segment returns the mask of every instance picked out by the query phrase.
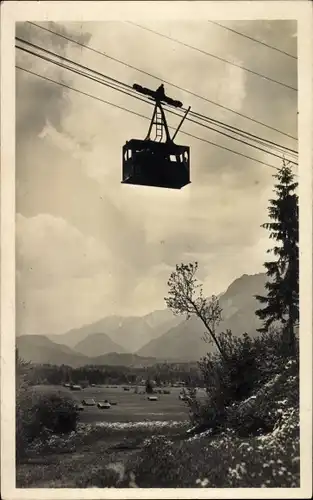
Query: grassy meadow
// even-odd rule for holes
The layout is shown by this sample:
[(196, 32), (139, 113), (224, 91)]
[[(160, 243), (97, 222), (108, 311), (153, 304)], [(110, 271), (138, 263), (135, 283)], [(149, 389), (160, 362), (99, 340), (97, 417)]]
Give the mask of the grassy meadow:
[[(16, 465), (16, 486), (23, 488), (29, 488), (154, 487), (299, 487), (300, 472), (299, 465), (299, 425), (297, 409), (292, 408), (289, 401), (278, 398), (275, 413), (277, 422), (273, 431), (265, 435), (240, 437), (230, 429), (212, 436), (206, 431), (193, 436), (187, 432), (191, 427), (186, 406), (179, 398), (180, 388), (170, 388), (171, 394), (158, 395), (159, 401), (148, 401), (147, 395), (135, 394), (133, 390), (124, 391), (122, 387), (90, 387), (76, 393), (59, 386), (38, 386), (31, 389), (37, 392), (54, 392), (69, 393), (78, 401), (87, 398), (115, 400), (118, 404), (107, 410), (100, 410), (95, 407), (86, 407), (80, 414), (80, 421), (75, 432), (63, 437), (53, 435), (45, 444), (39, 439), (24, 459)], [(260, 394), (263, 401), (271, 401), (272, 393), (281, 388), (281, 381), (276, 379), (266, 387), (267, 398)], [(295, 378), (287, 374), (287, 384), (284, 391), (291, 394), (295, 388)], [(258, 399), (251, 399), (258, 405)]]
[[(39, 450), (34, 446), (33, 452), (17, 466), (17, 487), (76, 487), (83, 477), (94, 474), (96, 469), (105, 467), (117, 461), (124, 464), (139, 450), (146, 438), (159, 434), (170, 437), (178, 437), (190, 427), (188, 417), (188, 410), (184, 402), (179, 399), (180, 388), (173, 387), (169, 388), (171, 394), (158, 394), (158, 401), (149, 401), (147, 394), (136, 394), (132, 386), (129, 391), (124, 391), (123, 386), (106, 386), (88, 387), (78, 391), (74, 391), (62, 386), (44, 385), (32, 386), (32, 391), (40, 393), (60, 393), (71, 397), (79, 403), (84, 399), (93, 398), (96, 402), (106, 400), (118, 403), (109, 409), (99, 409), (95, 406), (85, 406), (83, 411), (79, 411), (79, 418), (78, 431), (63, 440), (59, 439), (53, 440)], [(145, 387), (140, 387), (138, 391), (143, 391)]]
[[(25, 453), (18, 456), (16, 471), (16, 487), (37, 488), (142, 487), (146, 488), (157, 487), (169, 488), (178, 487), (299, 487), (300, 474), (299, 423), (299, 378), (297, 360), (281, 360), (277, 366), (265, 357), (270, 374), (255, 386), (251, 395), (228, 404), (225, 414), (217, 417), (214, 426), (207, 424), (214, 414), (213, 400), (206, 400), (204, 391), (198, 391), (198, 406), (193, 407), (192, 416), (205, 409), (205, 428), (197, 427), (194, 433), (190, 432), (192, 425), (187, 405), (179, 398), (181, 388), (169, 387), (170, 394), (157, 394), (158, 401), (149, 401), (147, 394), (142, 394), (143, 388), (138, 387), (139, 393), (135, 393), (134, 387), (127, 391), (122, 387), (99, 386), (73, 391), (62, 386), (26, 386), (19, 395), (18, 420), (23, 427), (17, 427), (17, 435), (21, 441), (27, 430), (34, 433), (25, 448)], [(77, 414), (73, 398), (80, 403), (84, 399), (93, 398), (96, 402), (106, 400), (118, 403), (107, 410), (92, 406), (78, 412), (79, 420), (68, 432), (53, 431), (53, 425), (70, 415)], [(39, 421), (35, 415), (41, 415)], [(54, 409), (51, 414), (52, 401)]]
[[(70, 389), (60, 386), (50, 386), (42, 385), (31, 388), (35, 391), (46, 392), (56, 392), (60, 391), (74, 399), (79, 403), (84, 399), (93, 398), (96, 402), (107, 400), (118, 403), (107, 410), (103, 409), (98, 409), (96, 406), (86, 407), (80, 413), (80, 422), (85, 423), (108, 422), (135, 422), (148, 420), (157, 421), (182, 421), (188, 419), (188, 410), (184, 402), (179, 399), (180, 388), (172, 387), (168, 388), (171, 394), (157, 394), (159, 401), (149, 401), (146, 394), (134, 394), (134, 387), (130, 387), (130, 391), (124, 391), (123, 386), (110, 386), (88, 387), (79, 391), (71, 391)], [(138, 391), (143, 391), (145, 387), (140, 387)]]

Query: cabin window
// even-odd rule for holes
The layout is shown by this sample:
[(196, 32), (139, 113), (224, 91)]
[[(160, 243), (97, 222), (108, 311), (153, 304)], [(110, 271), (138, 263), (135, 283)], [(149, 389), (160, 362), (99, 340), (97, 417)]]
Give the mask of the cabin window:
[(170, 161), (176, 162), (176, 156), (174, 155), (170, 155)]
[(124, 155), (124, 160), (127, 161), (127, 152), (125, 152)]
[(128, 157), (131, 158), (132, 156), (132, 150), (128, 150)]

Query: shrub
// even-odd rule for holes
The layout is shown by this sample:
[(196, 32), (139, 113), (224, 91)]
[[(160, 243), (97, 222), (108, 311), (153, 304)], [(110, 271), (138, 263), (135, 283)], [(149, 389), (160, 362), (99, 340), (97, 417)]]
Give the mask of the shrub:
[(52, 435), (66, 435), (76, 430), (79, 414), (74, 401), (63, 395), (59, 394), (35, 394), (28, 389), (17, 393), (16, 418), (16, 442), (17, 458), (21, 458), (27, 451), (31, 443), (35, 442), (47, 442)]
[(76, 426), (79, 414), (75, 402), (71, 399), (63, 395), (53, 394), (41, 395), (39, 399), (35, 404), (32, 410), (35, 417), (33, 422), (32, 431), (36, 436), (41, 429), (45, 429), (53, 434), (67, 434), (76, 430)]
[(16, 395), (16, 458), (18, 461), (24, 457), (27, 451), (29, 441), (28, 434), (28, 429), (31, 423), (32, 418), (31, 413), (31, 397), (27, 390), (19, 389)]
[(226, 357), (222, 357), (219, 353), (211, 353), (206, 355), (200, 362), (200, 368), (202, 372), (208, 395), (216, 400), (216, 402), (220, 401), (224, 405), (233, 400), (241, 400), (248, 396), (255, 385), (255, 382), (258, 378), (258, 369), (256, 361), (256, 352), (253, 340), (246, 334), (241, 337), (234, 337), (231, 332), (227, 331), (228, 332), (219, 334), (218, 338)]
[(236, 401), (240, 401), (248, 397), (254, 389), (259, 379), (259, 367), (257, 363), (256, 347), (254, 341), (246, 333), (241, 337), (234, 337), (231, 332), (227, 331), (218, 335), (218, 340), (224, 354), (224, 357), (218, 352), (208, 354), (200, 360), (199, 364), (208, 397), (206, 403), (200, 403), (197, 399), (195, 393), (190, 389), (186, 398), (187, 404), (190, 410), (192, 421), (201, 424), (205, 424), (209, 427), (219, 427), (225, 418), (225, 413), (227, 406)]
[(17, 348), (16, 351), (16, 421), (16, 458), (19, 460), (24, 457), (27, 449), (27, 444), (28, 442), (25, 430), (31, 419), (29, 408), (31, 407), (30, 394), (28, 391), (29, 383), (29, 372), (31, 368), (31, 364), (25, 361), (20, 357)]
[(178, 484), (178, 479), (181, 467), (180, 454), (174, 454), (173, 442), (164, 436), (154, 436), (146, 440), (142, 451), (136, 462), (132, 462), (131, 466), (135, 479), (140, 481), (140, 487), (176, 487)]
[[(269, 380), (276, 374), (280, 374), (289, 358), (286, 359), (283, 335), (282, 330), (277, 327), (271, 327), (268, 331), (264, 332), (258, 337), (254, 339), (256, 354), (256, 361), (259, 368), (260, 379), (259, 382), (261, 384)], [(296, 344), (296, 356), (293, 360), (297, 363), (293, 367), (297, 370), (299, 356), (298, 347), (298, 341)]]
[(291, 409), (295, 412), (299, 413), (299, 377), (298, 364), (297, 360), (289, 359), (282, 367), (280, 373), (276, 374), (259, 388), (252, 397), (240, 403), (235, 403), (227, 409), (227, 426), (233, 428), (240, 436), (248, 436), (268, 433), (274, 430), (280, 422), (280, 415)]
[(253, 437), (242, 439), (229, 429), (212, 438), (200, 437), (174, 443), (163, 438), (149, 440), (137, 459), (130, 459), (127, 469), (133, 471), (137, 486), (142, 488), (161, 487), (217, 487), (221, 488), (230, 487), (299, 487), (300, 474), (299, 461), (299, 425), (297, 412), (292, 409), (288, 409), (282, 413), (281, 419), (275, 426), (274, 431), (266, 436)]
[[(276, 421), (274, 404), (276, 400), (282, 399), (282, 395), (287, 393), (291, 405), (298, 406), (298, 373), (299, 367), (297, 359), (285, 359), (282, 334), (280, 330), (272, 329), (253, 340), (246, 333), (241, 337), (234, 337), (230, 331), (218, 335), (219, 342), (226, 356), (222, 356), (219, 352), (207, 354), (199, 363), (207, 394), (207, 401), (199, 401), (193, 388), (187, 389), (185, 400), (189, 408), (191, 421), (202, 429), (207, 428), (217, 431), (222, 428), (232, 428), (242, 435), (256, 435), (272, 431)], [(295, 376), (292, 388), (286, 381)]]

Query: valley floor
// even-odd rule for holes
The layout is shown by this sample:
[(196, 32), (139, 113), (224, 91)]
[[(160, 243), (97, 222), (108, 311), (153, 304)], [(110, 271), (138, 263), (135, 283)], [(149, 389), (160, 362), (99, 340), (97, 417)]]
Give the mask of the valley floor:
[[(96, 405), (87, 407), (80, 413), (80, 422), (88, 424), (103, 422), (129, 422), (152, 421), (182, 421), (188, 419), (188, 409), (184, 403), (178, 398), (182, 388), (172, 387), (168, 387), (170, 394), (157, 394), (158, 401), (149, 401), (146, 394), (134, 394), (134, 387), (130, 387), (128, 391), (124, 391), (122, 386), (106, 386), (88, 387), (80, 391), (75, 392), (61, 386), (45, 385), (32, 386), (32, 391), (44, 394), (50, 393), (62, 393), (72, 398), (80, 403), (85, 399), (94, 399), (95, 402), (107, 400), (117, 402), (116, 406), (112, 406), (108, 411), (98, 409)], [(198, 390), (199, 396), (205, 397), (205, 391)], [(142, 393), (145, 387), (140, 387)]]
[[(283, 372), (277, 374), (259, 388), (255, 394), (240, 403), (235, 414), (240, 426), (225, 427), (212, 437), (208, 431), (194, 437), (186, 432), (190, 427), (186, 405), (179, 398), (179, 391), (161, 395), (157, 401), (149, 401), (146, 395), (134, 394), (119, 388), (114, 389), (118, 405), (110, 410), (100, 410), (93, 407), (81, 411), (82, 419), (74, 433), (62, 438), (55, 435), (45, 442), (38, 438), (27, 452), (27, 457), (20, 461), (16, 471), (16, 484), (18, 488), (86, 488), (90, 487), (191, 488), (197, 487), (220, 488), (245, 488), (275, 487), (296, 488), (300, 483), (300, 460), (298, 394), (298, 377), (293, 374), (294, 364), (288, 361)], [(251, 419), (256, 422), (272, 414), (275, 425), (263, 429), (262, 434), (242, 431), (250, 429)], [(83, 393), (98, 400), (109, 397), (109, 387), (88, 389), (77, 396), (80, 400)]]

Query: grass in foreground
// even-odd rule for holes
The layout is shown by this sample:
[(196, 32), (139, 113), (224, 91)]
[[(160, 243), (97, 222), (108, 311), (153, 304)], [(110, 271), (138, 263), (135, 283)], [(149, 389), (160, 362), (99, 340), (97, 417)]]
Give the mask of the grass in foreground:
[(265, 436), (246, 438), (239, 438), (230, 430), (211, 438), (206, 434), (187, 439), (185, 433), (189, 423), (174, 423), (162, 426), (133, 424), (128, 428), (124, 425), (83, 426), (76, 435), (69, 439), (64, 446), (65, 454), (60, 451), (48, 454), (43, 453), (39, 461), (33, 458), (20, 465), (17, 470), (17, 487), (75, 488), (106, 487), (126, 488), (131, 487), (151, 488), (156, 487), (170, 488), (177, 487), (299, 487), (300, 478), (299, 457), (299, 431), (297, 411), (289, 409), (282, 413), (280, 420), (273, 432)]
[[(69, 488), (112, 487), (122, 488), (135, 487), (153, 488), (194, 487), (227, 488), (250, 487), (300, 487), (299, 412), (299, 383), (296, 363), (288, 361), (281, 371), (274, 375), (256, 391), (254, 395), (228, 408), (228, 417), (219, 433), (212, 436), (207, 432), (194, 437), (188, 437), (185, 432), (189, 426), (188, 422), (147, 422), (86, 424), (79, 426), (77, 431), (64, 438), (53, 436), (47, 441), (35, 441), (27, 459), (17, 467), (17, 487)], [(251, 437), (251, 422), (266, 422), (261, 435), (255, 434)]]
[(189, 421), (184, 422), (138, 422), (127, 425), (122, 423), (83, 424), (78, 426), (77, 432), (72, 434), (65, 438), (53, 437), (44, 444), (38, 440), (29, 452), (27, 457), (17, 467), (17, 474), (16, 479), (17, 487), (26, 488), (44, 487), (49, 488), (72, 488), (89, 487), (88, 478), (101, 477), (105, 470), (109, 480), (109, 486), (114, 486), (116, 482), (115, 474), (109, 468), (116, 463), (125, 465), (132, 462), (134, 455), (138, 455), (146, 439), (161, 435), (165, 438), (176, 440), (184, 435), (189, 426)]

